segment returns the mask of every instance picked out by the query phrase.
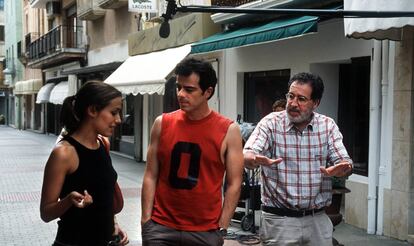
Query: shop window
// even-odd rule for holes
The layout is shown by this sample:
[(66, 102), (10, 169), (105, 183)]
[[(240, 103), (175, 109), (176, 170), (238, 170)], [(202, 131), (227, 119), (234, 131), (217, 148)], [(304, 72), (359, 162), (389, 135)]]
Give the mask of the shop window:
[(123, 110), (124, 112), (122, 119), (121, 130), (121, 135), (122, 141), (128, 142), (130, 143), (134, 143), (134, 96), (130, 94), (125, 97)]
[(351, 64), (341, 64), (339, 74), (339, 93), (338, 116), (338, 125), (343, 136), (343, 142), (348, 152), (354, 163), (354, 173), (368, 177), (369, 124), (369, 106), (370, 92), (369, 88), (370, 84), (370, 57), (363, 57), (359, 58), (351, 58)]
[(9, 123), (13, 125), (16, 125), (15, 118), (15, 96), (10, 96), (9, 99), (10, 101), (9, 108), (10, 106), (9, 111)]
[(166, 113), (174, 111), (179, 109), (179, 106), (177, 98), (176, 85), (176, 78), (177, 77), (173, 76), (166, 82), (165, 87), (164, 99), (163, 112)]
[(4, 25), (0, 25), (0, 41), (5, 41), (5, 40)]
[(247, 122), (257, 123), (261, 119), (272, 111), (272, 105), (274, 101), (284, 98), (288, 90), (288, 83), (290, 76), (290, 69), (285, 69), (283, 70), (277, 70), (257, 72), (249, 72), (244, 74), (244, 121)]
[(58, 130), (56, 129), (55, 122), (58, 121), (57, 111), (55, 109), (55, 105), (51, 103), (47, 103), (46, 108), (47, 121), (46, 125), (47, 125), (46, 131), (47, 133), (51, 133), (53, 134), (57, 132)]
[(40, 132), (41, 128), (41, 118), (42, 104), (39, 104), (35, 103), (34, 106), (34, 128), (32, 129), (39, 130)]

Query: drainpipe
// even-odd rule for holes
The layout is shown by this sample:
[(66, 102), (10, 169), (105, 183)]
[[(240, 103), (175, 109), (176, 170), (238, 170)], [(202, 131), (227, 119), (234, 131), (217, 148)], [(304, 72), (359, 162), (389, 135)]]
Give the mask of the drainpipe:
[(150, 100), (149, 102), (149, 97), (148, 93), (143, 95), (143, 99), (142, 110), (143, 108), (142, 115), (143, 119), (142, 124), (142, 158), (145, 163), (147, 160), (147, 153), (149, 142), (150, 135), (149, 116), (150, 113), (149, 108)]
[(383, 224), (384, 202), (384, 188), (386, 175), (387, 165), (389, 165), (391, 160), (392, 150), (392, 137), (390, 129), (392, 129), (392, 108), (390, 110), (390, 100), (392, 93), (390, 85), (389, 75), (389, 67), (394, 64), (390, 61), (389, 50), (390, 45), (388, 40), (384, 40), (386, 41), (382, 41), (382, 52), (383, 56), (382, 63), (382, 78), (381, 82), (382, 88), (382, 96), (381, 131), (381, 136), (380, 159), (378, 173), (378, 199), (377, 222), (377, 230), (376, 235), (383, 235)]
[(82, 38), (80, 46), (82, 47), (82, 43), (85, 49), (85, 53), (84, 64), (81, 64), (81, 66), (86, 66), (88, 63), (88, 56), (90, 45), (90, 36), (87, 34), (89, 34), (88, 25), (87, 21), (82, 21), (83, 30), (82, 31)]
[(377, 172), (377, 166), (379, 162), (379, 148), (378, 144), (380, 139), (380, 127), (381, 123), (380, 112), (380, 88), (379, 83), (381, 75), (381, 41), (374, 40), (374, 46), (372, 60), (372, 76), (370, 82), (370, 105), (369, 140), (369, 159), (368, 163), (369, 167), (368, 178), (368, 195), (367, 199), (368, 201), (367, 234), (374, 234), (376, 225), (376, 189), (378, 173)]

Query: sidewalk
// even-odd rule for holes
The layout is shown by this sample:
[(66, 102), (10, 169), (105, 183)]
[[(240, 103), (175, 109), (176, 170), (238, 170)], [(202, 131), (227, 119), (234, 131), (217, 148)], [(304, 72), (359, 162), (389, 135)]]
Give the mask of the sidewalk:
[[(40, 194), (43, 176), (43, 169), (57, 136), (40, 134), (27, 131), (21, 131), (0, 125), (0, 239), (1, 245), (31, 246), (43, 246), (52, 244), (57, 228), (56, 220), (48, 223), (41, 221), (39, 213)], [(119, 182), (123, 192), (125, 201), (124, 209), (117, 217), (121, 226), (128, 234), (131, 246), (141, 245), (140, 230), (140, 193), (145, 164), (111, 153), (113, 164), (119, 175)], [(365, 231), (346, 224), (342, 223), (335, 228), (334, 236), (341, 244), (354, 246), (387, 245), (408, 245), (407, 243), (380, 236), (367, 235)], [(231, 230), (237, 234), (242, 234), (239, 224), (234, 223)], [(226, 240), (225, 246), (242, 245), (235, 240)]]

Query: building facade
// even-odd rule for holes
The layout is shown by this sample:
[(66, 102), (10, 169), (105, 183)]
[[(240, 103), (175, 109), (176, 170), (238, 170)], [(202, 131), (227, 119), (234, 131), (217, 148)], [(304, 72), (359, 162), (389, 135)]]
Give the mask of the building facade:
[(9, 110), (8, 103), (8, 99), (9, 89), (8, 85), (6, 85), (5, 81), (5, 77), (3, 73), (4, 68), (5, 56), (5, 27), (4, 4), (4, 0), (0, 1), (0, 61), (1, 59), (0, 68), (0, 124), (8, 124), (8, 108)]
[(125, 113), (124, 123), (121, 129), (119, 140), (115, 142), (115, 146), (119, 143), (120, 151), (123, 147), (127, 152), (129, 144), (134, 142), (133, 151), (135, 159), (146, 161), (147, 148), (149, 141), (150, 130), (156, 117), (164, 112), (168, 112), (178, 108), (175, 95), (175, 79), (171, 74), (176, 64), (186, 57), (190, 51), (190, 44), (219, 31), (219, 26), (213, 24), (209, 14), (178, 14), (174, 20), (170, 21), (170, 35), (165, 39), (160, 37), (160, 16), (164, 11), (164, 1), (159, 1), (160, 8), (158, 13), (151, 14), (138, 12), (133, 15), (140, 24), (128, 37), (128, 52), (129, 58), (104, 81), (119, 89), (125, 96), (125, 103), (124, 107)]
[(31, 130), (42, 132), (44, 131), (44, 115), (42, 111), (42, 105), (36, 103), (37, 94), (43, 83), (41, 69), (31, 69), (27, 67), (29, 51), (28, 49), (30, 40), (46, 32), (47, 25), (46, 20), (45, 11), (40, 9), (34, 9), (30, 7), (29, 1), (25, 1), (22, 1), (23, 5), (22, 18), (22, 35), (17, 43), (17, 58), (24, 67), (22, 80), (16, 81), (14, 88), (14, 94), (20, 105), (20, 110), (19, 117), (21, 120), (21, 128)]
[(9, 125), (20, 129), (22, 126), (22, 121), (20, 116), (21, 108), (21, 104), (18, 98), (13, 91), (15, 84), (23, 78), (23, 72), (24, 68), (18, 57), (17, 43), (21, 40), (22, 34), (22, 1), (11, 1), (7, 0), (4, 2), (5, 34), (5, 60), (3, 72), (5, 76), (5, 84), (12, 88), (9, 92), (6, 98), (7, 102), (7, 110), (8, 114), (6, 117)]
[(27, 53), (27, 63), (26, 68), (40, 70), (43, 86), (36, 95), (36, 103), (41, 105), (41, 114), (43, 118), (43, 132), (54, 134), (59, 134), (62, 127), (59, 122), (61, 105), (66, 97), (72, 95), (76, 92), (79, 85), (76, 75), (64, 74), (65, 70), (77, 69), (86, 64), (87, 56), (87, 44), (85, 23), (78, 16), (77, 0), (46, 1), (44, 0), (29, 0), (30, 7), (36, 11), (46, 13), (37, 15), (38, 28), (39, 32), (29, 33), (25, 36)]
[[(85, 22), (85, 27), (87, 28), (86, 39), (88, 40), (87, 53), (87, 63), (83, 66), (77, 69), (65, 70), (63, 74), (70, 74), (76, 76), (81, 85), (89, 80), (96, 80), (103, 81), (128, 58), (128, 35), (138, 30), (139, 26), (138, 18), (137, 14), (128, 11), (128, 1), (122, 1), (94, 0), (92, 1), (78, 1), (78, 17)], [(111, 149), (139, 159), (140, 155), (135, 149), (135, 144), (134, 128), (131, 124), (133, 117), (134, 98), (124, 94), (122, 119), (122, 124), (116, 131), (112, 138), (111, 145)]]

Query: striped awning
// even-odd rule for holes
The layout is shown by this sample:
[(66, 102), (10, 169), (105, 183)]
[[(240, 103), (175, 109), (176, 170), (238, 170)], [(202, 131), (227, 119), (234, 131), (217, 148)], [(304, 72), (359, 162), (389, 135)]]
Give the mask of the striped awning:
[(56, 85), (52, 90), (50, 94), (49, 102), (55, 104), (63, 104), (64, 99), (69, 96), (73, 95), (74, 94), (70, 92), (69, 87), (69, 82), (67, 81), (63, 81)]
[(13, 90), (15, 95), (25, 95), (34, 94), (38, 93), (38, 92), (42, 86), (42, 80), (40, 79), (29, 79), (31, 80), (19, 81), (15, 83), (14, 90)]
[(213, 35), (192, 44), (191, 49), (191, 54), (198, 53), (210, 52), (225, 49), (234, 48), (279, 40), (295, 37), (314, 32), (317, 32), (318, 17), (303, 16), (302, 17), (282, 19), (280, 19), (264, 24), (254, 26), (250, 26), (227, 31)]
[[(373, 39), (382, 40), (386, 39), (398, 41), (402, 40), (402, 28), (409, 26), (414, 26), (414, 17), (407, 17), (401, 18), (344, 18), (344, 29), (346, 37), (369, 39)], [(344, 10), (351, 11), (363, 11), (361, 10), (370, 11), (414, 11), (414, 4), (413, 0), (374, 0), (376, 1), (368, 0), (344, 0)]]
[(166, 77), (171, 73), (175, 66), (189, 54), (191, 49), (190, 45), (188, 44), (182, 46), (135, 56), (130, 57), (104, 81), (113, 86), (126, 95), (130, 94), (134, 95), (141, 94), (154, 94), (163, 95), (165, 90)]
[(55, 85), (54, 83), (48, 83), (43, 86), (42, 87), (39, 91), (37, 95), (36, 102), (38, 104), (44, 103), (48, 103), (49, 101), (50, 96), (51, 92)]

